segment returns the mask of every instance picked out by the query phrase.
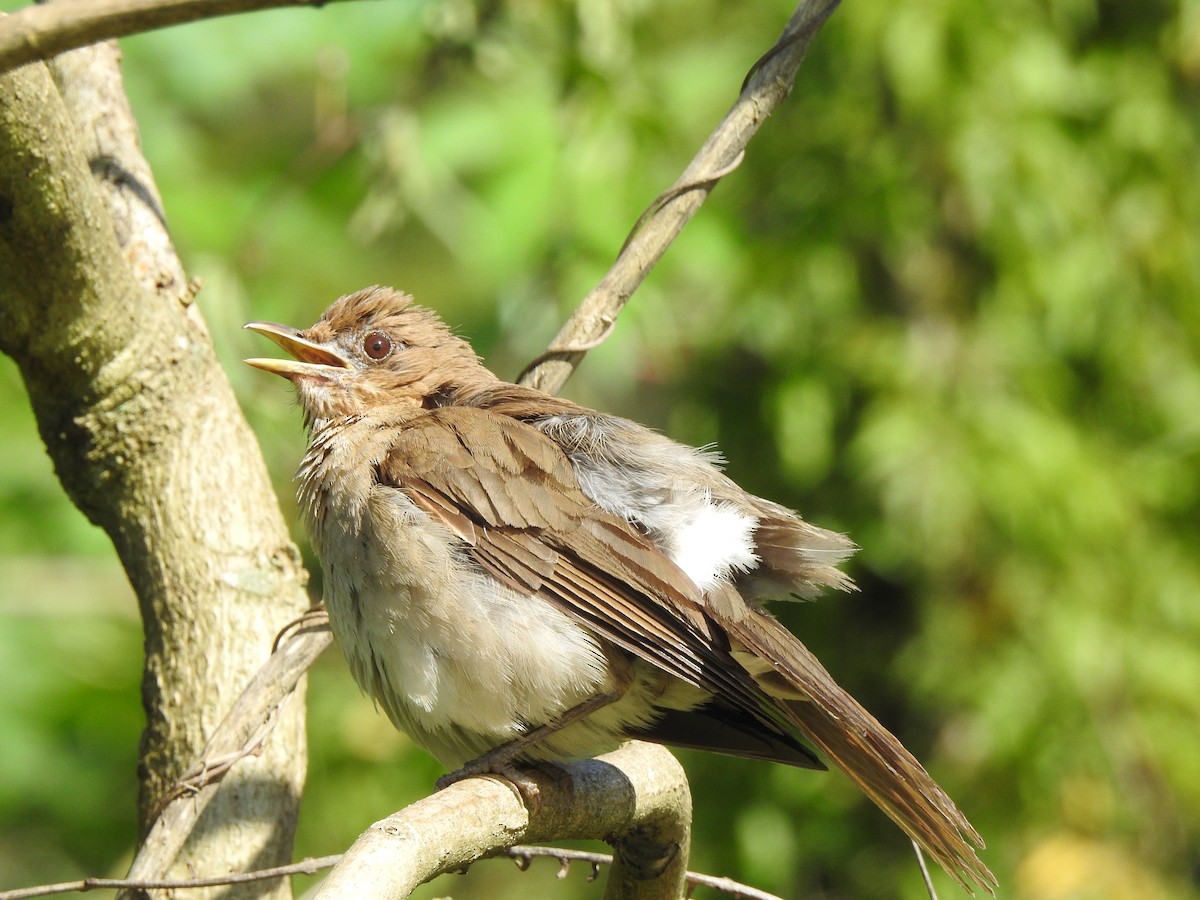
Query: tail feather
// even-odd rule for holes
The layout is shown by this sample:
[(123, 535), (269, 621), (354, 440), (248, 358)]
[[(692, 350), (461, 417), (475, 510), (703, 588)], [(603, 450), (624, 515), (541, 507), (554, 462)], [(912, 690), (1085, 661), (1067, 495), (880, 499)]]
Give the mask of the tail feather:
[(771, 664), (810, 700), (781, 700), (778, 705), (792, 722), (824, 755), (851, 778), (875, 804), (889, 816), (957, 882), (972, 893), (977, 886), (994, 895), (997, 880), (975, 853), (984, 846), (983, 840), (946, 793), (894, 736), (838, 685), (816, 659), (792, 634), (766, 613), (758, 613), (745, 620), (724, 622), (731, 637)]
[(756, 551), (762, 565), (748, 575), (749, 579), (766, 584), (765, 593), (796, 593), (805, 598), (814, 597), (827, 587), (843, 590), (855, 590), (853, 580), (837, 567), (859, 548), (845, 535), (806, 522), (782, 506), (761, 498), (751, 497), (752, 509), (757, 521), (754, 537)]

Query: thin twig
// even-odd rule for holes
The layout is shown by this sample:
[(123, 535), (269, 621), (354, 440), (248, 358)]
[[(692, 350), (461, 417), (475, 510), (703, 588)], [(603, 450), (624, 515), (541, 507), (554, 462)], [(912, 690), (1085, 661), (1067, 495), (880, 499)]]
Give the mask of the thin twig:
[[(338, 863), (344, 854), (310, 858), (282, 866), (215, 877), (180, 880), (143, 880), (90, 877), (74, 881), (42, 885), (0, 892), (0, 900), (22, 900), (64, 893), (80, 893), (96, 890), (150, 890), (155, 889), (180, 890), (250, 883), (256, 881), (299, 875), (313, 875)], [(519, 845), (507, 849), (503, 855), (515, 860), (524, 871), (532, 858), (548, 858), (557, 860), (564, 866), (573, 861), (585, 863), (593, 867), (592, 881), (599, 866), (612, 865), (613, 855), (571, 849), (540, 846)], [(732, 880), (690, 871), (685, 875), (689, 885), (709, 887), (739, 900), (782, 900), (779, 897)]]
[(34, 61), (47, 60), (60, 53), (105, 40), (223, 15), (288, 6), (320, 6), (332, 0), (59, 0), (51, 4), (27, 6), (7, 16), (0, 17), (0, 73)]
[(912, 840), (912, 844), (927, 893), (930, 900), (938, 900), (938, 895), (932, 881), (930, 873), (922, 850), (919, 844)]
[(244, 873), (239, 873), (213, 877), (181, 880), (161, 880), (115, 879), (91, 877), (76, 881), (51, 884), (0, 892), (0, 900), (20, 900), (63, 893), (84, 892), (103, 889), (132, 890), (170, 889), (178, 890), (239, 884), (303, 874), (310, 875), (334, 865), (340, 860), (342, 854), (308, 859), (286, 865)]
[(752, 66), (737, 100), (674, 185), (653, 201), (639, 219), (611, 268), (598, 285), (587, 295), (542, 355), (521, 374), (520, 383), (554, 393), (560, 389), (589, 349), (609, 333), (624, 305), (722, 177), (737, 168), (749, 142), (768, 115), (787, 97), (807, 50), (826, 19), (838, 5), (838, 0), (807, 0), (799, 5), (777, 42)]
[[(523, 870), (532, 858), (548, 858), (556, 860), (565, 865), (573, 861), (586, 863), (595, 869), (602, 865), (610, 865), (614, 859), (611, 854), (543, 846), (517, 845), (506, 850), (504, 855), (515, 860)], [(727, 878), (708, 875), (688, 870), (686, 880), (689, 885), (707, 887), (724, 893), (739, 900), (783, 900), (778, 896), (735, 881)]]
[(727, 165), (710, 173), (704, 177), (696, 180), (675, 185), (669, 188), (656, 197), (635, 222), (618, 252), (618, 256), (624, 252), (648, 220), (672, 200), (687, 193), (692, 190), (711, 186), (738, 168), (745, 158), (744, 149)]

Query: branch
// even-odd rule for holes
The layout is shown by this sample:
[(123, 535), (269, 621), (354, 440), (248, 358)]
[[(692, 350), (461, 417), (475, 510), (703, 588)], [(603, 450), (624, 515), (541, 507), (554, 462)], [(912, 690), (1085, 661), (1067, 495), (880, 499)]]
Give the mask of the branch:
[(808, 48), (840, 0), (805, 0), (796, 10), (775, 45), (752, 68), (735, 103), (676, 182), (649, 206), (638, 222), (608, 273), (581, 303), (551, 343), (548, 351), (532, 363), (519, 379), (521, 383), (555, 394), (571, 375), (587, 351), (606, 339), (626, 302), (721, 179), (740, 164), (747, 145), (765, 119), (788, 95)]
[(562, 765), (562, 776), (546, 775), (538, 778), (539, 800), (536, 811), (529, 811), (514, 790), (499, 779), (472, 778), (457, 783), (374, 824), (363, 833), (315, 893), (316, 900), (357, 900), (361, 898), (405, 898), (419, 885), (440, 874), (459, 870), (482, 858), (497, 855), (517, 842), (568, 839), (603, 839), (613, 844), (617, 852), (604, 897), (637, 900), (676, 900), (682, 895), (690, 835), (691, 803), (684, 772), (672, 755), (660, 746), (634, 742), (597, 759)]
[(79, 893), (105, 889), (146, 891), (158, 889), (167, 890), (182, 890), (243, 884), (303, 874), (310, 875), (333, 865), (340, 859), (341, 855), (311, 858), (282, 866), (209, 878), (196, 878), (184, 880), (158, 879), (154, 880), (118, 879), (91, 877), (74, 881), (49, 884), (0, 892), (0, 900), (22, 900), (65, 893)]
[[(610, 854), (599, 853), (555, 847), (518, 845), (508, 849), (504, 855), (515, 860), (523, 872), (533, 858), (546, 858), (558, 860), (560, 864), (559, 877), (563, 877), (571, 862), (585, 862), (593, 868), (593, 874), (589, 881), (596, 879), (599, 865), (613, 865), (614, 857)], [(699, 886), (710, 888), (740, 900), (783, 900), (778, 896), (724, 877), (713, 876), (689, 870), (685, 877), (689, 889)], [(0, 900), (9, 900), (4, 895), (0, 893)]]
[[(297, 875), (313, 875), (340, 862), (344, 853), (329, 856), (309, 858), (291, 864), (264, 869), (209, 878), (197, 878), (185, 880), (143, 880), (91, 877), (68, 882), (41, 885), (0, 892), (0, 900), (23, 900), (65, 893), (76, 893), (102, 889), (152, 890), (156, 889), (179, 890), (247, 883)], [(518, 845), (505, 851), (503, 855), (514, 860), (523, 872), (533, 858), (549, 858), (560, 862), (559, 877), (563, 877), (571, 862), (582, 862), (592, 867), (593, 873), (589, 881), (595, 880), (599, 866), (611, 866), (615, 859), (609, 854), (553, 847)], [(685, 880), (690, 887), (704, 886), (728, 895), (738, 900), (782, 900), (777, 896), (729, 879), (688, 871)]]
[(53, 4), (28, 6), (0, 19), (0, 73), (31, 62), (48, 60), (59, 53), (109, 39), (224, 15), (279, 7), (309, 5), (318, 7), (333, 0), (57, 0)]
[[(32, 64), (0, 76), (0, 329), (0, 348), (19, 364), (46, 448), (67, 495), (112, 541), (140, 603), (147, 653), (142, 687), (147, 719), (140, 755), (142, 825), (149, 828), (150, 811), (207, 743), (211, 729), (269, 653), (265, 638), (307, 604), (304, 570), (284, 524), (261, 455), (213, 352), (211, 342), (164, 227), (158, 199), (122, 89), (115, 47), (103, 45), (56, 58), (53, 68)], [(191, 838), (177, 865), (250, 867), (289, 858), (305, 759), (303, 708), (293, 703), (255, 765), (240, 768)], [(156, 877), (169, 875), (167, 861)]]

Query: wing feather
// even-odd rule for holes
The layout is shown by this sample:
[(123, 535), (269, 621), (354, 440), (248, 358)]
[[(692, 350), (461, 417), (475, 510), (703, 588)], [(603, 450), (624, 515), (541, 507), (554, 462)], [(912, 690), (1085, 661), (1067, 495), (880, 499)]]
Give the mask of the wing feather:
[[(731, 657), (727, 637), (706, 615), (697, 587), (649, 539), (626, 522), (601, 510), (578, 488), (569, 461), (549, 438), (523, 423), (475, 408), (447, 407), (431, 411), (399, 432), (390, 451), (377, 468), (379, 481), (402, 489), (419, 508), (438, 520), (464, 541), (469, 555), (490, 574), (514, 589), (538, 593), (605, 639), (695, 687), (721, 695), (772, 733), (784, 732), (775, 703)], [(449, 445), (447, 452), (436, 451), (439, 440)], [(510, 497), (519, 488), (523, 501)]]

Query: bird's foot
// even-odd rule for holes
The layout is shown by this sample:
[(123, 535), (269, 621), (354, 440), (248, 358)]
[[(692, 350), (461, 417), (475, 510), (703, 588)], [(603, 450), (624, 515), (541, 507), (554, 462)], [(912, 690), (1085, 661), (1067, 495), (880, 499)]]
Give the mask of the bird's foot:
[(552, 722), (538, 727), (487, 752), (466, 764), (457, 771), (441, 777), (435, 784), (439, 790), (464, 779), (475, 776), (497, 776), (511, 786), (528, 808), (535, 811), (540, 803), (538, 785), (529, 777), (529, 770), (536, 767), (549, 774), (561, 776), (562, 770), (545, 763), (532, 764), (524, 763), (525, 768), (518, 767), (515, 761), (531, 748), (563, 728), (620, 699), (624, 691), (614, 691), (593, 696), (567, 710)]
[(502, 746), (467, 763), (460, 769), (439, 778), (436, 783), (437, 790), (442, 790), (460, 781), (473, 777), (492, 777), (512, 789), (520, 801), (533, 813), (540, 808), (540, 789), (535, 776), (540, 773), (553, 774), (561, 773), (556, 766), (546, 763), (530, 763), (516, 764), (509, 753), (505, 753), (507, 746)]

